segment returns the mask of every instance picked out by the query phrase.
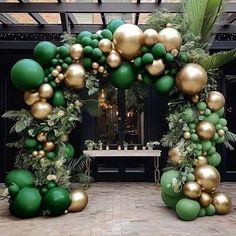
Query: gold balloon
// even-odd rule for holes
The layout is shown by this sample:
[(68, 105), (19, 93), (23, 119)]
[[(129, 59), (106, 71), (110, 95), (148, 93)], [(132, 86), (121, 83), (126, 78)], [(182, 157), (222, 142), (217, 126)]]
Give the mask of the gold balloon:
[(70, 51), (70, 55), (73, 59), (77, 60), (81, 58), (83, 54), (83, 46), (80, 44), (75, 44), (71, 46)]
[(184, 132), (183, 136), (185, 140), (186, 139), (190, 139), (191, 135), (190, 132)]
[(36, 157), (38, 156), (38, 151), (33, 151), (32, 154), (35, 158)]
[(207, 73), (204, 68), (197, 64), (193, 63), (188, 63), (190, 64), (186, 64), (177, 74), (176, 79), (176, 85), (179, 90), (185, 94), (190, 95), (195, 95), (197, 94), (206, 86), (207, 82)]
[(154, 60), (152, 64), (148, 65), (146, 65), (146, 69), (149, 73), (149, 74), (153, 76), (157, 76), (163, 73), (165, 69), (165, 64), (164, 64), (162, 59), (157, 59), (159, 60)]
[(227, 214), (231, 211), (232, 207), (232, 203), (231, 200), (226, 194), (222, 193), (216, 193), (212, 195), (213, 202), (212, 200), (214, 207), (215, 205), (216, 211), (219, 214)]
[(182, 42), (182, 38), (180, 34), (176, 29), (167, 27), (161, 30), (158, 35), (158, 41), (164, 45), (166, 49), (166, 51), (170, 52), (171, 50), (175, 49), (179, 50), (181, 46)]
[(196, 199), (200, 197), (201, 195), (201, 187), (198, 183), (194, 182), (187, 182), (184, 186), (183, 190), (185, 195), (188, 197), (192, 199)]
[(196, 131), (200, 139), (205, 139), (203, 140), (212, 139), (214, 137), (215, 131), (215, 126), (211, 123), (207, 121), (201, 121), (197, 124), (196, 129)]
[(85, 85), (85, 80), (84, 75), (85, 77), (85, 72), (84, 67), (78, 64), (73, 64), (71, 65), (70, 65), (65, 73), (65, 84), (69, 87), (71, 87), (77, 89), (82, 89)]
[(56, 69), (52, 71), (52, 73), (53, 77), (57, 77), (59, 74), (58, 69), (57, 71)]
[(92, 64), (92, 68), (97, 70), (99, 68), (99, 64), (97, 62), (93, 62)]
[(198, 156), (194, 161), (194, 165), (197, 166), (205, 165), (208, 164), (208, 161), (206, 157), (204, 156)]
[(219, 136), (224, 136), (225, 135), (225, 131), (222, 129), (218, 131)]
[(182, 158), (181, 153), (178, 147), (173, 147), (168, 151), (168, 155), (171, 162), (176, 165), (180, 164), (182, 162)]
[(60, 81), (64, 79), (64, 74), (60, 73), (57, 78), (59, 79), (57, 80), (61, 80)]
[(56, 66), (56, 70), (59, 72), (63, 71), (62, 70), (61, 66), (57, 65), (59, 66)]
[(215, 111), (221, 109), (223, 106), (224, 108), (225, 103), (225, 99), (222, 93), (221, 93), (217, 91), (210, 91), (206, 101), (207, 105), (211, 110)]
[(124, 59), (131, 60), (135, 58), (140, 54), (140, 50), (142, 46), (143, 37), (143, 33), (141, 29), (137, 26), (132, 24), (123, 24), (117, 28), (113, 35), (113, 42), (116, 49), (121, 55)]
[(52, 97), (53, 93), (53, 89), (50, 84), (44, 83), (46, 84), (42, 84), (39, 88), (39, 96), (42, 98), (47, 99)]
[(43, 143), (47, 141), (47, 133), (41, 132), (39, 134), (38, 132), (37, 139), (38, 141)]
[(216, 189), (220, 182), (220, 175), (217, 169), (214, 167), (210, 165), (202, 165), (195, 168), (194, 173), (196, 180), (197, 183), (201, 185), (203, 191), (208, 192), (208, 193), (213, 191)]
[(103, 38), (105, 39), (101, 39), (99, 42), (98, 46), (101, 50), (101, 51), (105, 53), (109, 53), (112, 49), (112, 43), (109, 39)]
[(105, 69), (104, 66), (99, 66), (98, 71), (100, 73), (104, 73)]
[(56, 147), (54, 143), (52, 142), (46, 142), (44, 145), (44, 151), (50, 152), (54, 150)]
[(205, 207), (209, 206), (212, 202), (212, 198), (211, 197), (208, 193), (204, 192), (203, 191), (199, 199), (200, 204), (204, 207)]
[(83, 210), (87, 205), (88, 201), (88, 197), (86, 193), (86, 192), (79, 190), (73, 190), (70, 194), (71, 200), (71, 204), (68, 209), (69, 212), (78, 212)]
[(40, 100), (39, 93), (36, 91), (26, 91), (24, 94), (24, 100), (26, 104), (30, 106), (34, 104), (36, 102)]
[(143, 35), (143, 39), (144, 43), (148, 46), (150, 46), (154, 44), (158, 41), (158, 34), (156, 30), (152, 29), (148, 29), (144, 31)]
[(49, 103), (41, 101), (38, 101), (34, 103), (31, 108), (31, 112), (33, 116), (37, 119), (42, 120), (46, 119), (48, 115), (52, 113), (53, 108)]
[(112, 53), (110, 53), (107, 58), (107, 63), (111, 68), (115, 68), (119, 66), (120, 65), (122, 60), (121, 61), (121, 57), (118, 53), (114, 52)]
[(197, 95), (193, 95), (191, 98), (191, 101), (194, 103), (198, 103), (199, 99), (199, 95), (195, 94)]
[(174, 50), (171, 50), (171, 54), (175, 57), (177, 57), (179, 53), (180, 52), (176, 49), (172, 49)]
[(45, 153), (46, 154), (44, 150), (40, 150), (39, 152), (38, 150), (38, 157), (41, 158), (45, 157)]

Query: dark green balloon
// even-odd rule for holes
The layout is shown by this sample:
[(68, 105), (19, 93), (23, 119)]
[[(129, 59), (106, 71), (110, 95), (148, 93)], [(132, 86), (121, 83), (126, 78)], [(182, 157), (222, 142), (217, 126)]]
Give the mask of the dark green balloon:
[(148, 74), (144, 74), (143, 76), (142, 74), (142, 80), (145, 85), (151, 85), (153, 83), (154, 79), (153, 77)]
[(111, 31), (107, 29), (103, 29), (105, 30), (102, 30), (101, 35), (104, 37), (102, 38), (110, 39), (108, 40), (112, 41), (113, 36)]
[(57, 51), (57, 46), (52, 43), (48, 41), (45, 41), (38, 43), (35, 47), (33, 52), (35, 60), (40, 64), (44, 66), (50, 65), (51, 61), (56, 57)]
[(8, 187), (8, 191), (11, 197), (14, 197), (20, 190), (19, 186), (15, 184), (12, 185)]
[(199, 210), (199, 215), (197, 216), (202, 217), (206, 215), (206, 211), (205, 208), (201, 207), (200, 212)]
[(14, 169), (7, 174), (5, 178), (5, 185), (8, 187), (12, 185), (12, 184), (16, 184), (19, 188), (29, 187), (30, 186), (34, 186), (35, 182), (35, 179), (33, 175), (30, 171), (23, 169)]
[(161, 198), (163, 202), (167, 205), (167, 207), (171, 208), (175, 208), (177, 203), (178, 203), (179, 200), (183, 198), (183, 195), (177, 197), (173, 197), (169, 195), (162, 191), (161, 194)]
[(58, 51), (60, 58), (65, 58), (69, 56), (69, 54), (70, 48), (66, 46), (62, 46), (60, 47), (59, 47)]
[(35, 147), (36, 147), (36, 146), (38, 143), (36, 139), (34, 138), (28, 137), (24, 140), (24, 144), (25, 148), (31, 149)]
[(22, 218), (30, 218), (36, 216), (39, 212), (41, 206), (42, 200), (42, 198), (38, 189), (36, 188), (26, 187), (22, 189), (21, 189), (14, 199), (13, 198), (12, 207), (11, 205), (12, 210), (11, 212), (16, 216)]
[(219, 115), (218, 114), (214, 112), (215, 113), (210, 114), (209, 116), (204, 119), (205, 120), (211, 123), (216, 125), (219, 121)]
[(77, 43), (81, 43), (82, 39), (85, 37), (90, 37), (91, 39), (92, 33), (88, 31), (83, 31), (77, 36), (76, 41)]
[(86, 70), (87, 70), (91, 69), (92, 65), (93, 62), (91, 58), (89, 57), (86, 58), (85, 56), (82, 60), (83, 65)]
[(128, 63), (124, 62), (116, 69), (111, 72), (111, 81), (113, 86), (120, 89), (127, 89), (135, 82), (137, 74), (136, 73), (134, 66), (130, 63)]
[(166, 53), (166, 51), (164, 45), (160, 43), (157, 43), (152, 47), (151, 52), (154, 56), (155, 58), (164, 57)]
[(199, 214), (200, 210), (200, 205), (197, 201), (186, 198), (182, 198), (177, 204), (176, 207), (176, 212), (179, 217), (183, 220), (188, 221), (194, 220)]
[(51, 100), (52, 105), (56, 107), (60, 106), (64, 107), (66, 104), (66, 102), (63, 90), (59, 89), (55, 89), (52, 97)]
[(58, 216), (64, 214), (64, 211), (67, 210), (70, 205), (71, 201), (70, 196), (68, 191), (63, 188), (59, 187), (54, 187), (56, 188), (50, 189), (46, 194), (43, 203), (44, 209), (49, 212), (50, 215), (54, 216)]
[(11, 72), (11, 79), (14, 86), (18, 89), (22, 91), (32, 90), (36, 89), (43, 83), (44, 79), (44, 72), (41, 66), (35, 61), (31, 59), (23, 59), (19, 61), (12, 67)]
[(152, 64), (154, 59), (153, 55), (150, 53), (145, 53), (142, 58), (142, 61), (144, 65)]
[(65, 154), (65, 158), (67, 159), (71, 159), (74, 155), (74, 149), (72, 145), (68, 143), (67, 143), (64, 150)]
[(136, 58), (135, 58), (134, 62), (133, 62), (135, 67), (138, 68), (140, 68), (142, 65), (142, 57), (138, 57)]
[(46, 185), (48, 186), (46, 186), (48, 190), (53, 189), (53, 188), (58, 187), (58, 185), (55, 181), (51, 181)]
[(123, 20), (119, 19), (113, 19), (112, 22), (111, 20), (107, 26), (108, 31), (109, 29), (113, 34), (117, 28), (125, 23)]
[(53, 152), (48, 152), (46, 156), (48, 158), (46, 159), (53, 160), (56, 156), (57, 155)]
[(154, 84), (155, 90), (156, 90), (158, 94), (163, 95), (167, 95), (173, 88), (175, 84), (175, 81), (173, 77), (169, 75), (165, 75), (161, 77), (156, 80)]

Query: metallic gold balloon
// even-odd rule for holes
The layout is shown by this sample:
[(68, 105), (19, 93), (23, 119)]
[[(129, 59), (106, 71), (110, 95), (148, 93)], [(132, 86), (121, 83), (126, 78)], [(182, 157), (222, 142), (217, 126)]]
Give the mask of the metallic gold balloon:
[(191, 98), (191, 101), (194, 103), (198, 103), (199, 99), (199, 95), (195, 94), (197, 95), (193, 95)]
[(82, 89), (85, 85), (85, 72), (84, 67), (78, 64), (74, 64), (70, 65), (65, 73), (65, 84), (69, 87), (71, 87), (77, 89)]
[(149, 74), (153, 76), (157, 76), (163, 73), (165, 69), (165, 64), (164, 64), (162, 59), (157, 59), (159, 60), (154, 60), (152, 64), (148, 65), (146, 65), (146, 69), (149, 73)]
[(56, 145), (52, 142), (46, 142), (44, 145), (44, 151), (50, 152), (54, 150), (56, 147)]
[(208, 164), (208, 161), (206, 157), (204, 156), (198, 156), (194, 161), (194, 165), (197, 166), (205, 165)]
[(50, 84), (45, 83), (43, 84), (39, 87), (39, 96), (42, 98), (47, 99), (52, 97), (53, 93), (53, 89)]
[(231, 200), (226, 194), (222, 193), (216, 193), (212, 195), (213, 202), (212, 200), (212, 202), (216, 209), (216, 212), (219, 214), (228, 214), (230, 212), (232, 208), (232, 204)]
[(215, 131), (215, 126), (211, 123), (207, 121), (201, 121), (197, 124), (196, 129), (196, 131), (200, 139), (205, 139), (203, 140), (212, 139), (214, 137)]
[(218, 131), (219, 136), (224, 136), (225, 135), (225, 131), (222, 129)]
[(38, 156), (38, 151), (33, 151), (32, 154), (35, 158), (36, 157)]
[(57, 65), (59, 66), (56, 66), (56, 70), (59, 72), (63, 71), (62, 70), (61, 66)]
[(64, 74), (60, 73), (57, 78), (61, 81), (62, 80), (64, 79)]
[(48, 115), (52, 113), (53, 108), (49, 103), (41, 101), (38, 101), (34, 103), (31, 108), (31, 112), (33, 116), (37, 119), (42, 120), (46, 119)]
[(75, 44), (71, 46), (70, 51), (70, 55), (73, 59), (77, 60), (81, 58), (83, 55), (83, 46), (80, 44)]
[(152, 29), (148, 29), (144, 31), (143, 35), (143, 39), (144, 43), (148, 46), (150, 46), (154, 44), (158, 41), (158, 34), (156, 30)]
[(24, 94), (24, 100), (26, 104), (30, 106), (34, 104), (36, 102), (40, 100), (39, 93), (36, 91), (26, 91)]
[(176, 79), (176, 85), (179, 90), (183, 93), (189, 95), (195, 95), (197, 94), (206, 86), (207, 82), (207, 73), (204, 68), (197, 64), (193, 63), (188, 63), (190, 64), (186, 64), (177, 74)]
[(220, 182), (220, 175), (217, 169), (214, 167), (210, 165), (202, 165), (195, 168), (194, 173), (196, 180), (197, 183), (201, 185), (203, 191), (210, 193), (216, 189)]
[(176, 49), (172, 49), (174, 50), (171, 50), (171, 54), (175, 57), (177, 57), (179, 53), (180, 52)]
[(97, 70), (99, 68), (99, 64), (97, 62), (93, 62), (92, 64), (92, 68)]
[(38, 132), (37, 139), (38, 141), (43, 143), (47, 141), (47, 133), (41, 132), (39, 134)]
[(110, 53), (107, 58), (107, 63), (111, 68), (115, 68), (117, 67), (121, 64), (122, 60), (120, 55), (119, 54), (115, 52), (116, 53), (112, 52), (114, 53)]
[(204, 192), (203, 191), (199, 199), (200, 204), (204, 207), (205, 207), (209, 206), (212, 202), (212, 198), (211, 197), (208, 193)]
[(87, 192), (85, 192), (81, 190), (73, 190), (70, 194), (71, 200), (71, 204), (68, 209), (69, 212), (77, 212), (81, 211), (87, 206), (88, 202), (88, 197), (86, 193)]
[(105, 39), (101, 39), (99, 42), (98, 46), (101, 50), (101, 51), (105, 53), (109, 53), (112, 49), (112, 43), (109, 39), (103, 38)]
[(100, 73), (104, 73), (105, 69), (104, 66), (99, 66), (98, 71)]
[(162, 43), (165, 47), (167, 52), (168, 51), (169, 52), (174, 49), (180, 50), (181, 45), (182, 43), (182, 39), (181, 35), (176, 29), (167, 27), (161, 30), (158, 35), (158, 42)]
[(52, 73), (53, 77), (57, 77), (59, 74), (58, 69), (57, 71), (56, 69), (52, 71)]
[(171, 162), (176, 165), (180, 164), (182, 162), (182, 158), (181, 153), (178, 147), (173, 147), (168, 151), (168, 155)]
[(40, 150), (39, 152), (38, 150), (38, 157), (41, 158), (45, 157), (45, 153), (46, 154), (44, 150)]
[(140, 50), (142, 46), (143, 37), (143, 33), (141, 29), (137, 26), (133, 24), (123, 24), (117, 28), (113, 35), (113, 42), (116, 49), (121, 55), (124, 59), (131, 60), (135, 58), (140, 54)]
[(184, 132), (183, 136), (185, 140), (186, 139), (190, 139), (191, 135), (190, 132)]
[(221, 109), (225, 104), (225, 99), (222, 93), (221, 93), (217, 91), (210, 91), (206, 101), (207, 105), (211, 110), (215, 111)]
[(200, 197), (201, 195), (201, 191), (202, 193), (201, 187), (198, 183), (194, 182), (187, 182), (184, 186), (183, 190), (185, 195), (186, 196), (192, 199), (196, 199)]

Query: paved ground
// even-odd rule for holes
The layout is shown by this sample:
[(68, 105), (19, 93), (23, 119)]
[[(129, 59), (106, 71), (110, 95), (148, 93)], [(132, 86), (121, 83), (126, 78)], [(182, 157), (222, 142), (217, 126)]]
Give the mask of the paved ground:
[(83, 212), (70, 214), (54, 218), (39, 217), (25, 220), (20, 220), (11, 216), (8, 211), (8, 205), (6, 201), (0, 201), (0, 235), (3, 236), (45, 236), (113, 236), (117, 235), (134, 236), (221, 236), (236, 236), (236, 183), (230, 184), (221, 184), (221, 190), (228, 193), (232, 198), (234, 206), (233, 210), (229, 215), (198, 218), (194, 221), (190, 222), (184, 222), (178, 219), (173, 211), (166, 208), (160, 200), (160, 191), (151, 183), (96, 183), (88, 190), (89, 200), (89, 204)]

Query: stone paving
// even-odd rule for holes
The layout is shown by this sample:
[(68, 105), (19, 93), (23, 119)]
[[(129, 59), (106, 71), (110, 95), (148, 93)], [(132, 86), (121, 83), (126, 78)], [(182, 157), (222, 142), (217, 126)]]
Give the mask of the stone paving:
[(75, 213), (53, 218), (45, 217), (39, 217), (31, 219), (20, 220), (10, 215), (8, 211), (8, 205), (6, 200), (0, 202), (0, 235), (3, 236), (59, 236), (116, 236), (120, 235), (129, 236), (224, 236), (236, 236), (236, 183), (225, 183), (221, 184), (220, 191), (228, 192), (232, 199), (234, 207), (231, 213), (225, 216), (217, 216), (197, 218), (195, 221), (188, 222), (184, 222), (178, 219), (174, 211), (167, 209), (161, 201), (160, 196), (160, 190), (152, 183), (94, 183), (88, 191), (89, 199), (89, 203), (86, 209), (80, 213)]

